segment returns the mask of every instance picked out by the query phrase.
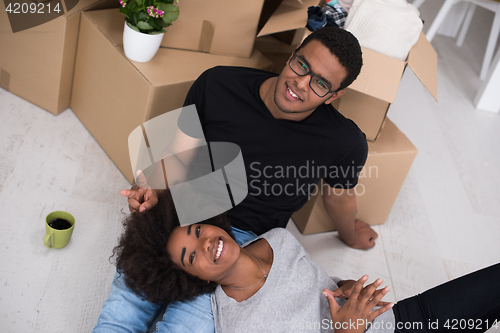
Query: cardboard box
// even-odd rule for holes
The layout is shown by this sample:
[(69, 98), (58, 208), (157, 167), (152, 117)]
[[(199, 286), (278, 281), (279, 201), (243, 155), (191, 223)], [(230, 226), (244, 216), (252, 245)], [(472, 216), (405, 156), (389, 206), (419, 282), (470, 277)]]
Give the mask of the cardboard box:
[(249, 57), (252, 53), (254, 45), (254, 39), (260, 29), (258, 36), (264, 36), (272, 34), (291, 45), (300, 43), (309, 32), (305, 27), (307, 22), (307, 7), (318, 5), (321, 0), (261, 0), (253, 1), (223, 0), (218, 2), (216, 7), (213, 3), (202, 1), (180, 1), (178, 4), (180, 12), (179, 18), (169, 26), (160, 46), (166, 47), (206, 52), (210, 53)]
[[(15, 94), (48, 111), (57, 114), (68, 108), (70, 103), (71, 88), (73, 80), (74, 64), (77, 46), (77, 41), (80, 18), (80, 11), (85, 10), (116, 7), (120, 4), (115, 0), (80, 0), (69, 12), (46, 23), (29, 29), (13, 33), (3, 1), (0, 7), (0, 87)], [(44, 2), (45, 6), (54, 5), (59, 0), (53, 0), (48, 2)]]
[(264, 0), (245, 1), (241, 0), (221, 0), (216, 3), (204, 0), (192, 1), (181, 1), (177, 4), (180, 12), (179, 18), (166, 28), (166, 32), (160, 46), (166, 47), (199, 51), (217, 54), (223, 54), (244, 57), (251, 57), (253, 50), (254, 39), (257, 33), (259, 20)]
[(116, 9), (98, 11), (84, 12), (81, 21), (71, 105), (74, 112), (130, 182), (133, 183), (133, 178), (128, 149), (128, 137), (131, 132), (146, 121), (166, 112), (174, 110), (182, 106), (187, 93), (192, 84), (201, 73), (207, 69), (219, 65), (244, 66), (270, 70), (273, 64), (256, 50), (250, 58), (225, 56), (189, 51), (161, 48), (152, 60), (146, 63), (134, 62), (125, 57), (122, 45), (122, 36), (124, 24), (123, 15)]
[[(387, 118), (385, 124), (377, 141), (368, 143), (369, 151), (367, 161), (360, 175), (358, 184), (355, 188), (357, 195), (357, 205), (358, 211), (356, 218), (360, 219), (371, 225), (384, 224), (401, 188), (416, 155), (417, 150), (404, 134)], [(301, 232), (307, 234), (337, 230), (335, 226), (325, 210), (322, 199), (316, 192), (300, 210), (293, 214), (292, 218)], [(320, 184), (318, 188), (322, 188)]]
[(401, 79), (405, 69), (409, 66), (422, 83), (437, 101), (437, 55), (431, 44), (427, 40), (422, 32), (420, 37), (409, 53), (407, 61), (401, 61), (363, 47), (363, 66), (360, 74), (356, 80), (349, 86), (344, 95), (339, 98), (334, 105), (342, 114), (356, 123), (366, 135), (368, 140), (372, 141), (376, 140), (380, 132), (390, 105), (394, 102)]

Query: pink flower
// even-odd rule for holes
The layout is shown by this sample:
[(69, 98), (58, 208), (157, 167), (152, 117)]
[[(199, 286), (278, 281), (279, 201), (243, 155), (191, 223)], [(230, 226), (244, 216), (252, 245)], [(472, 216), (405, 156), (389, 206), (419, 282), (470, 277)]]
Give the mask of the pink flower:
[(147, 12), (150, 16), (155, 18), (162, 17), (164, 15), (164, 11), (158, 9), (153, 6), (149, 6), (148, 8), (147, 6)]
[(126, 0), (119, 0), (120, 3), (122, 7), (125, 7), (127, 3), (126, 4)]
[(153, 6), (149, 6), (147, 10), (148, 14), (152, 17), (156, 17), (155, 18), (159, 17), (158, 12), (157, 14), (157, 9)]
[(148, 8), (147, 6), (147, 11), (150, 16), (152, 17), (156, 17), (155, 9), (154, 6), (149, 6)]

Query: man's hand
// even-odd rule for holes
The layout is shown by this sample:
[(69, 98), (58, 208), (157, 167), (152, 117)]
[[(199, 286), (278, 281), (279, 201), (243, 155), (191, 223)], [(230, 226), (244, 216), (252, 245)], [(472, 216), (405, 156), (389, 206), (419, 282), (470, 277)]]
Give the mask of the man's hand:
[(334, 297), (343, 298), (349, 298), (352, 292), (352, 290), (356, 282), (357, 281), (351, 280), (343, 280), (338, 282), (338, 288), (333, 291), (332, 293)]
[(366, 223), (360, 220), (355, 219), (357, 211), (356, 195), (354, 189), (343, 189), (331, 188), (328, 184), (324, 183), (322, 196), (325, 209), (337, 228), (340, 239), (349, 246), (356, 249), (367, 249), (372, 248), (375, 244), (375, 240), (378, 236), (376, 232)]
[[(351, 295), (353, 291), (355, 285), (357, 281), (351, 280), (341, 280), (343, 281), (339, 281), (338, 285), (339, 287), (332, 292), (332, 296), (339, 298), (349, 298)], [(390, 304), (389, 302), (380, 301), (380, 302), (375, 305), (381, 307)], [(367, 290), (368, 286), (363, 288), (361, 292), (361, 294), (365, 293)], [(374, 296), (378, 295), (382, 290), (379, 290), (375, 291)]]
[(144, 212), (150, 209), (155, 206), (158, 202), (158, 198), (157, 194), (155, 190), (151, 189), (147, 182), (146, 178), (141, 170), (137, 171), (138, 181), (139, 185), (135, 185), (129, 190), (122, 190), (121, 195), (128, 197), (128, 201), (129, 207), (131, 213)]
[(378, 234), (370, 227), (370, 225), (365, 222), (358, 219), (355, 219), (354, 225), (355, 229), (355, 239), (353, 243), (347, 244), (353, 248), (360, 249), (367, 249), (372, 248), (375, 244), (375, 239), (378, 238)]
[(393, 304), (390, 303), (376, 310), (371, 311), (389, 291), (389, 287), (385, 287), (379, 291), (375, 289), (382, 284), (382, 280), (378, 279), (371, 284), (363, 288), (363, 284), (367, 281), (368, 277), (365, 275), (355, 282), (350, 296), (344, 306), (340, 307), (335, 300), (332, 290), (323, 289), (323, 293), (327, 299), (329, 304), (331, 318), (335, 327), (340, 329), (334, 330), (338, 333), (360, 333), (364, 331), (369, 323), (378, 316), (392, 308)]

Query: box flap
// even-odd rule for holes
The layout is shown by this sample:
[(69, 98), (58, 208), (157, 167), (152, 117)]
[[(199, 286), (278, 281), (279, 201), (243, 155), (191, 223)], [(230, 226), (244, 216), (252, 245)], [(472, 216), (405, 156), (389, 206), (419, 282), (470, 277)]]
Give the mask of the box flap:
[(363, 57), (363, 66), (358, 77), (349, 87), (349, 88), (369, 95), (390, 103), (394, 102), (398, 88), (406, 63), (366, 48), (362, 47)]
[(422, 32), (417, 42), (410, 51), (408, 58), (408, 64), (412, 70), (434, 98), (437, 102), (437, 53)]
[(307, 8), (310, 6), (317, 6), (320, 2), (320, 0), (284, 0), (268, 20), (259, 33), (258, 37), (275, 33), (303, 28), (306, 26), (308, 17), (307, 12)]

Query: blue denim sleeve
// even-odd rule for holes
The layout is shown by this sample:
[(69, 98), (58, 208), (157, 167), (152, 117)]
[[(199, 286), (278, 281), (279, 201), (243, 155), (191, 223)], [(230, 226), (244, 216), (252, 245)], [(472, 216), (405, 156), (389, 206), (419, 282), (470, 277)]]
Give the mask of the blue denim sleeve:
[(160, 313), (165, 309), (165, 305), (159, 305), (143, 300), (127, 287), (122, 276), (116, 273), (112, 284), (110, 295), (104, 304), (93, 333), (126, 333), (149, 332), (150, 328)]

